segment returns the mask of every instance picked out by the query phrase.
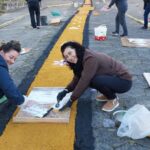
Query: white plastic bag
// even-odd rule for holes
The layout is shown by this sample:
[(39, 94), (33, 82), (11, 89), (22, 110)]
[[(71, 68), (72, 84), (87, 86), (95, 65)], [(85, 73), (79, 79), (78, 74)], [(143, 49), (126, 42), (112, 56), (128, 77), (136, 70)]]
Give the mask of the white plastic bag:
[(124, 116), (122, 121), (120, 127), (118, 128), (117, 135), (121, 137), (127, 136), (132, 138), (133, 139), (140, 139), (145, 137), (149, 135), (150, 135), (150, 112), (145, 106), (137, 104), (137, 105), (134, 106), (128, 110)]
[(107, 29), (106, 25), (101, 25), (99, 26), (94, 28), (95, 36), (95, 40), (106, 40), (107, 30)]

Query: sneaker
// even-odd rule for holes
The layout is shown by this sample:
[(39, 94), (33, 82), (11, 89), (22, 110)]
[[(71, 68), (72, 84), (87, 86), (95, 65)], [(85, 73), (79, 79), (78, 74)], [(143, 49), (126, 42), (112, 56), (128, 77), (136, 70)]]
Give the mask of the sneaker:
[(119, 33), (117, 32), (112, 32), (112, 36), (119, 36)]
[(144, 26), (142, 27), (140, 28), (144, 30), (145, 30), (149, 29), (148, 28)]
[(119, 103), (116, 97), (114, 100), (109, 100), (102, 108), (103, 111), (110, 112), (114, 110), (119, 106)]
[(40, 29), (40, 26), (35, 27), (38, 29)]
[(124, 34), (120, 35), (120, 37), (126, 37), (127, 35), (128, 34)]
[(96, 100), (100, 102), (105, 102), (109, 100), (103, 95), (97, 95), (96, 98)]

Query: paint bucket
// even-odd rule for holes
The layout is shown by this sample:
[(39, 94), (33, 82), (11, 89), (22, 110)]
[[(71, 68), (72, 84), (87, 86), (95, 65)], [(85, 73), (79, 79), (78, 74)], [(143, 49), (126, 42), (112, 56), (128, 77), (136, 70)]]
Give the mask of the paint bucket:
[(47, 16), (42, 16), (40, 17), (41, 21), (41, 25), (44, 26), (48, 25), (47, 18)]
[(117, 112), (116, 110), (113, 114), (113, 118), (114, 116), (115, 121), (121, 122), (124, 116), (127, 111), (125, 110), (118, 110)]
[(95, 36), (95, 40), (103, 41), (107, 39), (107, 29), (106, 25), (101, 25), (99, 26), (95, 28), (94, 27)]

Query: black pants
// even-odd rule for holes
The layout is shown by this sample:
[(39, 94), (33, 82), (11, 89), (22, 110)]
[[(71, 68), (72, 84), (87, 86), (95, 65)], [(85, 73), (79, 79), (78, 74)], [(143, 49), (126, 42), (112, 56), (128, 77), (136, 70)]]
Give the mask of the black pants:
[(30, 12), (31, 25), (33, 28), (37, 28), (35, 27), (40, 26), (40, 7), (39, 2), (35, 3), (37, 2), (30, 2), (29, 4), (28, 2), (29, 14)]
[(109, 99), (111, 100), (112, 99), (116, 98), (116, 93), (124, 93), (128, 91), (128, 89), (129, 91), (132, 85), (132, 81), (126, 80), (116, 76), (102, 75), (104, 76), (95, 76), (92, 80), (90, 84), (90, 87), (96, 89)]
[(126, 10), (122, 11), (121, 12), (118, 8), (118, 14), (117, 12), (115, 23), (116, 21), (116, 32), (119, 33), (119, 28), (121, 24), (123, 30), (123, 34), (127, 36), (128, 34), (127, 26), (126, 23), (125, 16)]
[(9, 100), (7, 101), (6, 101), (0, 104), (0, 137), (3, 133), (3, 132), (9, 121), (11, 119), (14, 112), (16, 108), (15, 104), (14, 106)]
[(150, 12), (150, 2), (149, 2), (146, 7), (144, 13), (144, 27), (147, 28), (148, 28), (148, 16)]

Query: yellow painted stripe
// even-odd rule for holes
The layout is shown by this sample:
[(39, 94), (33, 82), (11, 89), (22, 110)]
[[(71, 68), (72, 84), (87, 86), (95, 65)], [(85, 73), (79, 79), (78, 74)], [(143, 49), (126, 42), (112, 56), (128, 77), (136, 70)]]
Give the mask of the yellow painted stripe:
[[(141, 24), (144, 24), (144, 21), (133, 16), (129, 14), (126, 14), (128, 17)], [(150, 23), (148, 23), (148, 27), (150, 27)]]
[[(37, 123), (19, 124), (15, 124), (10, 121), (4, 133), (0, 138), (0, 149), (3, 150), (59, 150), (73, 150), (75, 131), (74, 132), (75, 127), (76, 107), (76, 103), (74, 103), (71, 111), (71, 115), (69, 124), (45, 123)], [(32, 83), (29, 89), (29, 93), (33, 87), (38, 87), (40, 86), (45, 87), (49, 87), (66, 86), (72, 77), (72, 72), (66, 67), (62, 67), (54, 66), (53, 63), (56, 60), (61, 60), (62, 58), (60, 51), (60, 47), (65, 41), (74, 40), (82, 43), (84, 26), (86, 22), (87, 14), (88, 16), (89, 11), (94, 9), (88, 4), (92, 2), (90, 0), (86, 0), (85, 3), (89, 5), (84, 5), (79, 9), (79, 13), (75, 15), (67, 26), (62, 34), (54, 46), (50, 54), (37, 74), (35, 79)]]

